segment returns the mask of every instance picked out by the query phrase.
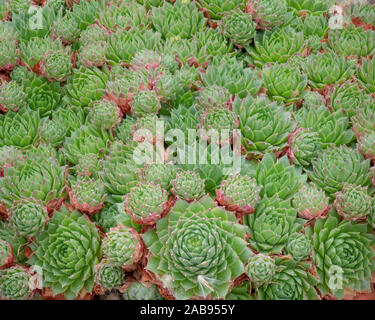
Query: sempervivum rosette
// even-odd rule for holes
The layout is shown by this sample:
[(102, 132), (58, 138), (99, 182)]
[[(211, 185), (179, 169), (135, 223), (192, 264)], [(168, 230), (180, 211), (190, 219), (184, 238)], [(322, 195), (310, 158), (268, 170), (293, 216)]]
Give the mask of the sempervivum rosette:
[(47, 211), (40, 200), (30, 199), (26, 199), (22, 198), (19, 200), (15, 201), (9, 211), (9, 219), (11, 223), (15, 228), (19, 234), (26, 237), (30, 237), (34, 236), (39, 233), (43, 230), (46, 224), (47, 215)]
[(0, 270), (6, 268), (13, 263), (14, 258), (12, 246), (11, 247), (10, 243), (0, 238)]
[(301, 53), (304, 48), (304, 37), (303, 32), (297, 32), (291, 28), (287, 27), (285, 28), (277, 28), (271, 31), (267, 30), (262, 34), (261, 33), (257, 33), (254, 39), (254, 47), (246, 47), (246, 48), (256, 66), (262, 67), (265, 63), (285, 63), (295, 54)]
[(229, 291), (234, 279), (244, 273), (244, 265), (251, 255), (251, 251), (247, 248), (245, 239), (246, 227), (237, 224), (235, 216), (216, 206), (214, 201), (207, 196), (198, 201), (191, 203), (181, 200), (177, 201), (169, 215), (158, 222), (155, 230), (149, 231), (143, 235), (143, 239), (150, 251), (146, 268), (153, 273), (158, 281), (177, 299), (187, 299), (195, 297), (208, 298), (224, 298)]
[(345, 59), (345, 57), (338, 55), (331, 51), (325, 51), (324, 53), (320, 53), (313, 54), (307, 57), (303, 64), (303, 68), (304, 68), (308, 76), (310, 86), (314, 88), (321, 89), (327, 85), (331, 85), (335, 83), (341, 83), (348, 79), (353, 75), (354, 71), (354, 61)]
[(97, 285), (102, 289), (107, 290), (111, 290), (119, 287), (124, 281), (124, 273), (121, 267), (112, 264), (104, 260), (99, 263), (99, 264), (95, 266), (95, 273), (94, 280)]
[(0, 132), (0, 146), (8, 145), (9, 146), (21, 147), (25, 147), (29, 145), (35, 144), (38, 139), (39, 135), (39, 130), (40, 118), (39, 113), (35, 111), (31, 111), (28, 107), (24, 107), (18, 112), (9, 111), (4, 115), (0, 113), (0, 126), (3, 128)]
[(358, 142), (358, 150), (366, 159), (370, 159), (370, 161), (374, 162), (375, 160), (375, 132), (367, 132), (362, 136), (361, 136)]
[(329, 199), (323, 190), (318, 188), (314, 183), (310, 183), (302, 186), (294, 196), (292, 203), (295, 209), (297, 209), (299, 217), (309, 220), (323, 216), (328, 213), (330, 208), (329, 203)]
[(240, 46), (248, 45), (254, 36), (255, 34), (256, 23), (255, 23), (250, 15), (240, 10), (233, 10), (224, 15), (224, 17), (221, 21), (220, 26), (223, 32), (224, 36), (232, 41), (236, 44)]
[(126, 211), (136, 223), (143, 225), (153, 225), (168, 212), (171, 204), (170, 200), (168, 198), (168, 194), (166, 190), (161, 188), (160, 185), (156, 185), (153, 183), (139, 183), (138, 185), (131, 188), (129, 193), (124, 198), (124, 207)]
[(270, 256), (264, 255), (260, 253), (249, 258), (246, 268), (246, 273), (253, 284), (258, 287), (267, 284), (271, 282), (275, 274), (277, 268), (274, 259)]
[(10, 207), (14, 201), (23, 198), (32, 198), (41, 200), (44, 206), (48, 208), (54, 208), (65, 197), (66, 193), (65, 183), (66, 181), (66, 167), (61, 166), (55, 158), (48, 155), (40, 156), (34, 155), (17, 160), (13, 167), (8, 167), (4, 168), (4, 177), (0, 179), (0, 200), (6, 207)]
[(305, 235), (306, 234), (300, 233), (295, 233), (290, 236), (286, 247), (286, 251), (295, 261), (299, 261), (308, 260), (309, 257), (312, 251), (312, 244), (310, 238)]
[(139, 234), (133, 229), (119, 224), (117, 227), (111, 228), (104, 238), (102, 244), (104, 257), (108, 263), (114, 266), (122, 267), (125, 270), (131, 270), (134, 268), (135, 264), (139, 262), (143, 255), (143, 246), (142, 241)]
[(19, 159), (23, 157), (23, 152), (15, 147), (6, 145), (1, 147), (0, 148), (0, 177), (4, 176), (3, 175), (3, 168), (13, 166), (13, 165), (17, 159)]
[(371, 275), (375, 268), (374, 252), (371, 247), (375, 242), (375, 236), (370, 233), (369, 226), (363, 223), (357, 223), (345, 220), (340, 222), (339, 216), (335, 212), (331, 212), (329, 216), (325, 219), (318, 219), (313, 227), (306, 228), (306, 234), (312, 237), (313, 251), (313, 259), (319, 279), (318, 288), (322, 296), (330, 294), (339, 299), (342, 298), (346, 290), (352, 290), (359, 291), (370, 290), (370, 285)]
[(261, 157), (268, 152), (280, 152), (286, 147), (288, 138), (291, 132), (295, 129), (296, 125), (292, 118), (291, 113), (284, 111), (282, 107), (276, 102), (272, 102), (265, 96), (261, 96), (255, 97), (250, 96), (243, 100), (236, 98), (233, 104), (233, 110), (238, 115), (239, 121), (239, 129), (241, 130), (243, 147), (249, 156)]
[(197, 103), (196, 107), (204, 110), (210, 107), (222, 106), (230, 104), (231, 96), (229, 92), (226, 88), (215, 85), (211, 86), (204, 87), (199, 91), (199, 95), (196, 99)]
[(277, 63), (269, 67), (263, 68), (263, 77), (264, 85), (267, 90), (267, 94), (274, 100), (286, 103), (287, 104), (291, 104), (301, 100), (301, 96), (307, 85), (307, 76), (292, 64), (279, 64)]
[(270, 29), (279, 26), (283, 24), (287, 15), (287, 7), (283, 1), (261, 0), (249, 0), (248, 3), (247, 10), (253, 17), (254, 21), (256, 21), (259, 28), (264, 29)]
[(100, 211), (104, 206), (104, 202), (107, 196), (105, 192), (104, 184), (100, 180), (92, 179), (86, 176), (79, 176), (76, 181), (71, 184), (71, 188), (69, 192), (69, 196), (71, 204), (79, 211), (91, 215)]
[(147, 165), (143, 168), (142, 173), (142, 178), (145, 182), (154, 183), (161, 186), (165, 190), (169, 191), (171, 187), (171, 182), (176, 176), (176, 170), (175, 166), (171, 163), (154, 163)]
[(108, 100), (101, 100), (93, 102), (91, 110), (89, 114), (89, 119), (94, 127), (98, 129), (107, 130), (114, 128), (120, 122), (122, 118), (122, 114), (116, 103)]
[(32, 274), (27, 268), (17, 265), (10, 268), (6, 269), (0, 271), (0, 298), (8, 300), (23, 300), (31, 298), (32, 295), (35, 288), (33, 288)]
[(359, 141), (361, 137), (367, 133), (375, 133), (375, 101), (374, 99), (372, 104), (371, 101), (360, 108), (357, 108), (355, 116), (352, 117), (352, 130)]
[(5, 112), (10, 111), (8, 110), (17, 111), (26, 105), (26, 95), (22, 86), (15, 81), (10, 81), (8, 82), (4, 82), (0, 87), (0, 111)]
[(251, 248), (259, 252), (270, 254), (278, 254), (283, 250), (287, 243), (289, 236), (295, 232), (297, 232), (302, 228), (303, 220), (297, 218), (297, 211), (291, 205), (289, 200), (283, 200), (276, 198), (265, 198), (258, 202), (258, 203), (253, 214), (244, 216), (243, 219), (244, 224), (249, 227), (250, 231), (249, 243)]
[(333, 205), (337, 211), (344, 219), (349, 220), (365, 220), (367, 216), (371, 213), (373, 204), (373, 199), (369, 196), (368, 192), (367, 187), (365, 187), (349, 184), (344, 184), (342, 191), (337, 192), (335, 195), (335, 199)]
[(197, 6), (204, 11), (208, 13), (211, 19), (213, 19), (217, 20), (221, 19), (224, 13), (234, 9), (236, 8), (243, 9), (245, 8), (246, 2), (245, 0), (198, 0), (197, 2)]
[(288, 259), (284, 257), (276, 257), (275, 261), (277, 268), (270, 284), (259, 287), (257, 294), (257, 298), (263, 300), (315, 300), (319, 299), (315, 286), (318, 282), (318, 281), (311, 272), (313, 266), (309, 263), (296, 262), (292, 259)]
[(110, 140), (110, 135), (107, 131), (103, 130), (98, 130), (91, 126), (81, 126), (80, 128), (72, 132), (71, 136), (66, 138), (63, 146), (61, 150), (64, 155), (69, 162), (76, 165), (81, 157), (87, 154), (97, 154), (98, 156), (102, 156), (106, 154), (107, 150)]
[(271, 197), (276, 196), (281, 199), (290, 199), (306, 181), (308, 176), (302, 173), (302, 168), (290, 165), (287, 156), (277, 159), (272, 153), (267, 153), (258, 165), (256, 169), (256, 177), (257, 183), (263, 187), (260, 193), (261, 196)]
[(33, 253), (28, 262), (32, 266), (40, 268), (42, 273), (43, 281), (43, 287), (52, 289), (53, 295), (63, 293), (67, 299), (72, 299), (91, 291), (94, 283), (94, 267), (98, 263), (101, 256), (101, 249), (99, 233), (94, 224), (76, 210), (72, 212), (64, 206), (60, 210), (55, 212), (46, 229), (42, 234), (37, 236), (35, 241), (30, 246)]
[(52, 81), (64, 82), (70, 74), (72, 69), (71, 54), (69, 50), (57, 50), (55, 51), (51, 51), (45, 54), (42, 59), (40, 64), (40, 68), (41, 74)]
[(157, 286), (155, 284), (138, 282), (132, 282), (130, 285), (123, 294), (122, 297), (125, 300), (163, 300), (163, 296), (160, 293)]
[(369, 93), (375, 93), (375, 56), (371, 59), (366, 59), (362, 60), (362, 64), (358, 71), (357, 72), (357, 76), (359, 80), (363, 87), (365, 87), (366, 91)]
[(192, 171), (184, 171), (176, 174), (176, 178), (171, 181), (172, 188), (171, 191), (175, 196), (183, 200), (188, 201), (198, 200), (200, 198), (205, 194), (205, 180), (200, 177), (199, 173)]
[(311, 180), (331, 196), (336, 192), (342, 190), (344, 184), (353, 184), (363, 186), (368, 186), (370, 183), (369, 170), (370, 164), (369, 160), (365, 160), (357, 151), (345, 146), (341, 146), (339, 147), (332, 147), (328, 148), (321, 153), (316, 160), (312, 162), (313, 169), (308, 173)]
[(216, 190), (216, 199), (220, 205), (225, 206), (227, 210), (232, 211), (241, 214), (250, 214), (254, 212), (255, 205), (260, 198), (259, 194), (262, 187), (258, 186), (255, 179), (245, 175), (235, 174), (237, 175), (232, 175), (222, 182), (220, 188)]
[(289, 148), (287, 153), (290, 160), (296, 165), (309, 166), (311, 163), (311, 161), (317, 159), (318, 153), (322, 150), (323, 146), (319, 133), (308, 129), (300, 129), (302, 128), (296, 130), (290, 135), (288, 140)]
[(159, 99), (156, 92), (152, 90), (141, 90), (135, 94), (129, 104), (131, 108), (132, 113), (136, 116), (140, 116), (152, 113), (157, 113), (158, 111), (161, 107)]
[(72, 75), (68, 77), (67, 84), (65, 88), (66, 95), (64, 97), (67, 103), (75, 106), (79, 106), (86, 107), (93, 101), (98, 100), (104, 95), (106, 86), (106, 82), (108, 81), (109, 77), (107, 70), (104, 67), (103, 71), (95, 67), (87, 68), (82, 66), (78, 69), (74, 69)]

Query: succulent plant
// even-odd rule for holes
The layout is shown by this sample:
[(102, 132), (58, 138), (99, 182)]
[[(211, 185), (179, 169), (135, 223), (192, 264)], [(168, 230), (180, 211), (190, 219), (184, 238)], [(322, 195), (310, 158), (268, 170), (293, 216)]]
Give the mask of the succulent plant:
[(69, 104), (76, 106), (86, 107), (93, 101), (98, 100), (104, 95), (104, 91), (106, 87), (106, 83), (109, 77), (107, 71), (102, 71), (95, 67), (87, 68), (82, 66), (78, 69), (74, 69), (72, 75), (68, 77), (67, 84), (65, 87), (65, 93), (64, 100)]
[(19, 147), (25, 147), (34, 144), (37, 140), (39, 136), (39, 127), (40, 121), (39, 112), (31, 111), (29, 108), (25, 107), (18, 112), (10, 111), (4, 115), (0, 113), (0, 124), (3, 129), (0, 133), (0, 146), (6, 146), (4, 145)]
[(101, 163), (100, 163), (97, 155), (93, 153), (88, 153), (81, 157), (78, 161), (78, 163), (75, 167), (78, 176), (84, 176), (91, 177), (97, 179), (99, 176), (98, 172), (99, 173), (101, 169)]
[(72, 65), (71, 60), (71, 56), (69, 51), (65, 52), (61, 50), (62, 51), (51, 51), (44, 55), (41, 61), (41, 67), (42, 75), (51, 80), (58, 81), (62, 82), (66, 80), (71, 73)]
[(250, 96), (243, 100), (239, 99), (235, 99), (233, 105), (234, 112), (238, 115), (239, 121), (239, 126), (242, 136), (242, 144), (248, 155), (251, 156), (260, 157), (268, 152), (278, 152), (284, 149), (287, 144), (288, 137), (295, 128), (295, 123), (292, 119), (291, 113), (284, 111), (282, 107), (276, 102), (271, 102), (267, 97), (263, 96), (253, 97)]
[(93, 25), (89, 25), (86, 29), (81, 32), (79, 40), (80, 44), (83, 46), (93, 42), (98, 42), (100, 43), (107, 40), (109, 36), (109, 33), (107, 29), (100, 25), (96, 24), (91, 24)]
[(101, 227), (104, 232), (108, 233), (110, 229), (116, 227), (119, 223), (125, 227), (132, 228), (138, 232), (142, 231), (141, 230), (141, 226), (133, 221), (130, 217), (125, 211), (122, 203), (116, 203), (111, 205), (107, 204), (101, 211), (97, 213), (92, 216), (93, 219), (99, 227)]
[(275, 275), (272, 280), (272, 283), (268, 285), (264, 285), (259, 288), (257, 298), (263, 300), (318, 300), (318, 295), (314, 286), (319, 282), (310, 271), (312, 267), (310, 263), (305, 263), (297, 262), (292, 259), (286, 259), (282, 257), (279, 258), (275, 258), (275, 262), (277, 267)]
[(353, 117), (356, 113), (356, 109), (360, 106), (364, 104), (369, 99), (356, 83), (350, 82), (344, 82), (344, 83), (336, 85), (329, 90), (328, 97), (328, 107), (335, 111), (341, 110), (349, 117)]
[(197, 3), (198, 7), (208, 12), (209, 16), (213, 19), (218, 20), (222, 18), (222, 17), (225, 13), (237, 8), (240, 9), (244, 9), (246, 4), (246, 0), (231, 0), (233, 1), (225, 0), (224, 1), (218, 0), (198, 0)]
[(257, 287), (261, 286), (265, 284), (270, 284), (275, 274), (277, 268), (274, 259), (270, 256), (264, 255), (260, 253), (251, 257), (250, 257), (246, 266), (246, 273), (250, 279), (251, 282), (255, 284)]
[(250, 8), (249, 12), (253, 17), (254, 21), (256, 21), (259, 27), (263, 29), (270, 29), (282, 25), (285, 21), (287, 13), (287, 9), (285, 3), (282, 1), (277, 2), (270, 0), (252, 0), (247, 3)]
[(320, 53), (312, 54), (306, 58), (303, 67), (308, 76), (310, 86), (313, 88), (321, 89), (327, 86), (331, 85), (335, 83), (341, 83), (351, 78), (354, 73), (354, 60), (347, 60), (344, 56), (338, 55), (331, 51), (325, 51), (324, 53)]
[(65, 15), (60, 17), (54, 22), (51, 31), (51, 35), (52, 33), (53, 37), (59, 39), (64, 42), (69, 43), (73, 43), (77, 41), (79, 39), (81, 30), (79, 24), (70, 13)]
[(326, 102), (324, 96), (323, 96), (319, 93), (315, 91), (305, 91), (303, 95), (303, 106), (307, 108), (325, 106)]
[(268, 68), (263, 68), (263, 77), (264, 85), (267, 90), (267, 94), (273, 98), (271, 99), (278, 101), (283, 102), (288, 104), (296, 102), (301, 99), (301, 96), (307, 85), (307, 76), (301, 72), (293, 66), (288, 64), (276, 64)]
[(196, 202), (190, 204), (182, 200), (177, 201), (170, 214), (158, 222), (155, 230), (149, 231), (143, 235), (143, 240), (150, 250), (148, 262), (146, 269), (154, 273), (162, 282), (164, 287), (171, 291), (176, 299), (185, 299), (193, 297), (225, 297), (229, 290), (231, 282), (237, 277), (244, 272), (244, 264), (251, 255), (250, 251), (246, 246), (244, 239), (245, 233), (245, 227), (237, 224), (234, 215), (228, 213), (223, 209), (215, 206), (214, 201), (207, 196)]
[(253, 213), (256, 204), (260, 198), (259, 194), (262, 187), (258, 186), (255, 179), (245, 175), (235, 174), (237, 175), (231, 175), (225, 180), (221, 184), (220, 189), (216, 189), (216, 199), (220, 205), (224, 206), (227, 210), (242, 214), (249, 214)]
[(122, 267), (124, 270), (128, 270), (142, 258), (143, 252), (143, 247), (141, 239), (138, 233), (134, 229), (127, 227), (123, 226), (120, 224), (114, 228), (111, 228), (109, 232), (107, 232), (105, 237), (102, 242), (103, 251), (104, 257), (108, 263), (114, 266)]
[(186, 38), (190, 38), (195, 32), (204, 27), (205, 23), (205, 19), (203, 13), (199, 11), (193, 3), (189, 1), (178, 0), (173, 5), (165, 1), (162, 7), (152, 7), (152, 16), (151, 20), (154, 28), (163, 35), (164, 38), (176, 37), (177, 36), (183, 39)]
[(160, 107), (160, 102), (158, 97), (155, 91), (149, 90), (142, 90), (137, 93), (134, 96), (130, 103), (131, 110), (134, 115), (136, 116), (140, 116), (151, 113), (157, 113), (161, 106)]
[(364, 134), (375, 132), (375, 128), (373, 120), (375, 116), (375, 103), (371, 104), (372, 103), (367, 103), (369, 104), (365, 104), (362, 108), (358, 108), (357, 107), (355, 116), (352, 117), (352, 129), (356, 136), (359, 140)]
[(249, 281), (245, 281), (241, 283), (241, 284), (233, 286), (232, 290), (226, 295), (225, 300), (250, 300), (251, 298), (251, 286)]
[(121, 267), (112, 265), (112, 264), (105, 261), (101, 261), (95, 268), (95, 276), (94, 280), (96, 284), (97, 284), (102, 288), (108, 290), (114, 289), (119, 287), (124, 281), (124, 273)]
[(305, 37), (318, 36), (319, 40), (324, 38), (326, 36), (328, 29), (329, 26), (327, 18), (321, 15), (307, 15), (304, 20), (303, 29), (303, 30)]
[(236, 44), (240, 46), (248, 45), (255, 35), (256, 24), (250, 15), (242, 11), (238, 10), (233, 10), (224, 15), (220, 25), (221, 28), (225, 37), (232, 41)]
[(197, 103), (196, 107), (203, 110), (207, 109), (211, 107), (225, 106), (229, 104), (231, 99), (230, 93), (229, 92), (226, 88), (215, 85), (211, 85), (213, 86), (208, 86), (201, 89), (199, 93), (199, 95), (196, 99)]
[(295, 233), (290, 236), (286, 247), (286, 252), (296, 261), (303, 261), (308, 260), (309, 257), (312, 251), (312, 244), (310, 239), (305, 234), (301, 233)]
[(295, 12), (299, 14), (306, 13), (313, 15), (320, 15), (324, 13), (327, 13), (330, 8), (330, 6), (334, 4), (333, 1), (329, 0), (286, 0), (287, 7)]
[(250, 231), (249, 244), (252, 249), (262, 253), (273, 254), (279, 254), (284, 249), (287, 244), (289, 236), (294, 233), (299, 231), (302, 227), (302, 222), (297, 217), (297, 210), (292, 207), (289, 200), (282, 200), (275, 197), (271, 198), (265, 198), (258, 202), (254, 214), (244, 216), (243, 221), (244, 225), (248, 226)]
[(219, 56), (223, 56), (232, 52), (233, 48), (233, 42), (227, 41), (225, 37), (221, 33), (218, 29), (207, 28), (203, 31), (199, 31), (195, 33), (192, 37), (195, 41), (200, 51), (205, 48), (206, 52), (209, 57)]
[(1, 39), (0, 46), (0, 70), (3, 71), (11, 71), (19, 64), (20, 58), (20, 53), (18, 48), (17, 50), (17, 40), (10, 39), (4, 40), (6, 39)]
[(0, 87), (0, 111), (6, 112), (10, 110), (17, 111), (21, 108), (25, 107), (27, 103), (26, 102), (26, 95), (22, 86), (15, 81), (8, 82), (4, 82)]
[(93, 102), (90, 112), (89, 117), (93, 126), (100, 130), (107, 130), (111, 129), (117, 125), (121, 120), (122, 116), (120, 111), (118, 107), (114, 102), (107, 100), (99, 100)]
[(0, 239), (9, 243), (12, 249), (13, 256), (11, 262), (13, 262), (21, 264), (25, 264), (27, 259), (25, 255), (26, 247), (28, 240), (24, 237), (18, 234), (13, 225), (8, 222), (10, 221), (0, 220)]
[(30, 109), (39, 112), (41, 117), (49, 116), (58, 107), (62, 100), (61, 88), (59, 82), (51, 82), (44, 78), (39, 76), (33, 76), (35, 77), (26, 78), (23, 83), (27, 103)]
[(331, 196), (335, 193), (342, 190), (345, 184), (354, 184), (360, 186), (367, 186), (370, 184), (369, 175), (369, 167), (370, 165), (369, 160), (364, 160), (362, 156), (357, 151), (345, 146), (341, 146), (339, 147), (329, 147), (320, 154), (317, 159), (312, 162), (312, 169), (309, 173), (309, 178), (316, 184)]
[(357, 28), (352, 26), (337, 30), (330, 30), (328, 38), (328, 42), (331, 48), (338, 54), (343, 55), (349, 57), (355, 56), (360, 57), (365, 57), (369, 55), (373, 55), (375, 51), (375, 37), (374, 33), (370, 30), (365, 30), (361, 28)]
[(31, 275), (29, 271), (25, 268), (17, 265), (7, 269), (0, 270), (0, 297), (7, 300), (22, 300), (30, 298), (34, 289), (31, 286)]
[(84, 124), (86, 117), (84, 112), (82, 108), (78, 107), (73, 107), (65, 105), (62, 105), (53, 112), (52, 116), (52, 120), (57, 123), (58, 123), (63, 127), (67, 128), (67, 131), (66, 136), (70, 136), (72, 132), (79, 128)]
[[(322, 296), (330, 293), (338, 299), (342, 299), (344, 294), (344, 289), (349, 289), (359, 291), (366, 290), (370, 290), (370, 284), (371, 274), (374, 270), (374, 253), (371, 247), (375, 240), (374, 235), (368, 231), (368, 225), (344, 220), (340, 222), (338, 215), (333, 212), (325, 219), (318, 219), (312, 229), (311, 225), (306, 231), (306, 234), (312, 238), (313, 250), (313, 259), (319, 279), (317, 286)], [(326, 240), (329, 236), (329, 241)]]
[(323, 145), (319, 133), (312, 131), (308, 129), (298, 129), (289, 136), (289, 145), (288, 156), (291, 161), (296, 165), (309, 166), (311, 163), (311, 161), (317, 158), (318, 154), (323, 148)]
[(91, 126), (81, 126), (80, 128), (73, 131), (70, 137), (67, 137), (61, 150), (68, 161), (75, 165), (76, 165), (81, 157), (87, 154), (97, 154), (98, 156), (102, 156), (107, 153), (107, 150), (110, 139), (109, 134), (103, 130), (98, 130)]
[(23, 154), (21, 150), (16, 148), (17, 147), (9, 146), (5, 146), (7, 145), (0, 147), (0, 168), (8, 167), (13, 166), (17, 159), (23, 158)]
[(67, 134), (68, 128), (57, 121), (53, 120), (45, 120), (41, 127), (41, 141), (42, 141), (54, 147), (58, 147), (62, 146), (63, 143)]
[(232, 95), (236, 94), (241, 98), (258, 93), (262, 85), (262, 81), (255, 71), (250, 68), (243, 68), (242, 64), (235, 59), (228, 56), (222, 58), (218, 57), (214, 57), (213, 61), (207, 68), (206, 72), (201, 74), (202, 81), (205, 86), (217, 85), (228, 89)]
[(191, 171), (184, 171), (176, 174), (175, 179), (171, 180), (171, 184), (172, 188), (171, 190), (174, 195), (180, 199), (188, 201), (199, 200), (205, 193), (205, 183), (204, 179), (202, 179), (198, 173)]
[(78, 61), (83, 65), (88, 68), (93, 66), (97, 67), (101, 67), (106, 64), (107, 60), (106, 55), (107, 47), (107, 43), (104, 41), (92, 41), (87, 44), (81, 48), (81, 49), (78, 56)]
[(81, 212), (91, 215), (95, 213), (100, 211), (104, 206), (104, 202), (107, 196), (105, 192), (104, 185), (100, 180), (92, 179), (86, 176), (79, 176), (75, 182), (72, 182), (69, 194), (70, 201), (74, 208), (75, 208)]
[(365, 88), (368, 93), (375, 93), (375, 58), (370, 59), (368, 58), (362, 60), (362, 63), (360, 67), (357, 71), (357, 77), (361, 85)]
[(12, 247), (8, 242), (0, 238), (0, 270), (3, 269), (7, 268), (8, 266), (12, 264), (14, 259)]
[(324, 149), (330, 146), (337, 146), (350, 144), (355, 138), (353, 132), (350, 128), (350, 123), (346, 114), (341, 111), (330, 112), (328, 108), (322, 105), (323, 106), (308, 108), (302, 108), (295, 112), (294, 113), (294, 117), (300, 128), (310, 129), (313, 132), (317, 132), (319, 135)]
[(326, 195), (324, 191), (318, 188), (314, 183), (310, 183), (302, 186), (294, 196), (292, 201), (293, 207), (297, 209), (299, 217), (309, 220), (323, 216), (329, 211), (329, 199)]
[(52, 205), (65, 196), (65, 167), (59, 165), (58, 161), (53, 157), (48, 157), (49, 155), (38, 156), (34, 155), (30, 155), (16, 161), (13, 167), (4, 167), (4, 178), (0, 179), (0, 201), (7, 207), (11, 207), (13, 202), (22, 198), (32, 198), (41, 200), (44, 206)]
[(372, 210), (373, 200), (368, 193), (367, 187), (360, 186), (348, 184), (349, 185), (344, 185), (343, 189), (335, 194), (335, 199), (333, 205), (336, 209), (337, 213), (347, 220), (363, 220), (369, 215)]
[(102, 161), (102, 171), (100, 175), (104, 183), (105, 187), (107, 193), (118, 202), (122, 202), (122, 197), (128, 193), (132, 187), (137, 184), (139, 171), (136, 166), (132, 157), (132, 148), (120, 142), (112, 144), (109, 155)]
[(163, 300), (163, 298), (159, 291), (157, 286), (154, 284), (144, 284), (140, 282), (134, 282), (132, 283), (131, 283), (128, 289), (123, 293), (122, 298), (125, 300)]
[(139, 184), (131, 188), (129, 193), (124, 197), (124, 206), (125, 210), (131, 217), (136, 223), (143, 225), (153, 225), (158, 220), (164, 216), (169, 208), (168, 196), (167, 192), (158, 185), (151, 183), (139, 183)]
[(15, 228), (20, 235), (27, 237), (32, 237), (43, 231), (46, 224), (47, 210), (43, 206), (41, 202), (33, 199), (26, 199), (22, 198), (19, 200), (14, 202), (10, 209), (9, 220), (10, 222)]
[(259, 163), (256, 169), (256, 178), (258, 185), (264, 186), (263, 187), (260, 192), (261, 197), (265, 196), (269, 197), (273, 197), (275, 196), (281, 199), (290, 199), (307, 180), (307, 175), (302, 173), (302, 168), (290, 165), (287, 157), (283, 156), (282, 158), (276, 159), (275, 155), (271, 153), (267, 153)]
[(375, 132), (371, 132), (369, 133), (365, 133), (360, 139), (358, 143), (358, 149), (361, 154), (367, 159), (370, 159), (371, 161), (375, 161)]
[(220, 106), (218, 107), (211, 107), (202, 112), (200, 116), (200, 122), (198, 127), (199, 129), (201, 138), (205, 140), (213, 143), (222, 144), (230, 143), (230, 141), (233, 137), (233, 130), (237, 128), (238, 122), (236, 113), (224, 106)]
[[(43, 287), (47, 287), (51, 289), (54, 295), (62, 293), (68, 299), (73, 299), (87, 292), (91, 292), (94, 284), (94, 268), (97, 264), (101, 256), (101, 246), (99, 234), (94, 224), (77, 211), (71, 211), (62, 205), (61, 209), (55, 212), (44, 232), (36, 237), (36, 241), (30, 245), (33, 254), (28, 261), (31, 266), (40, 268), (42, 272), (43, 282)], [(84, 265), (81, 261), (85, 261)]]
[(171, 182), (176, 176), (176, 170), (175, 166), (171, 163), (153, 163), (144, 167), (143, 172), (143, 180), (147, 183), (153, 183), (168, 191), (171, 189)]
[(254, 47), (246, 47), (247, 50), (254, 64), (260, 67), (268, 63), (286, 63), (293, 55), (302, 53), (304, 46), (304, 37), (303, 32), (298, 32), (291, 28), (287, 27), (282, 28), (277, 28), (271, 31), (267, 30), (262, 34), (257, 33), (254, 39)]

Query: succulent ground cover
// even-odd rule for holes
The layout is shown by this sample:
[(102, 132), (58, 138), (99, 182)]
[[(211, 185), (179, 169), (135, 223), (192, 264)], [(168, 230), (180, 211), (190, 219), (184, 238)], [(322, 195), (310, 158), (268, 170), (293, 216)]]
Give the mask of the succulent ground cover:
[(109, 297), (126, 300), (193, 299), (257, 300), (292, 299), (356, 299), (375, 296), (375, 5), (360, 1), (348, 1), (338, 7), (333, 0), (45, 0), (0, 0), (0, 299), (98, 299)]

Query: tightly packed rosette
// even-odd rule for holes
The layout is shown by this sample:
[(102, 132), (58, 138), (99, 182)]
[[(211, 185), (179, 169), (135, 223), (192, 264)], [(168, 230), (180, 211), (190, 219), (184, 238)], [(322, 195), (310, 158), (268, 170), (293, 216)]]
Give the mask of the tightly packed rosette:
[(95, 275), (94, 279), (96, 284), (102, 289), (106, 290), (110, 290), (119, 287), (124, 281), (124, 273), (121, 267), (112, 264), (104, 260), (99, 263), (95, 268)]
[(166, 190), (153, 183), (139, 183), (139, 184), (131, 188), (129, 193), (124, 198), (124, 206), (125, 212), (127, 212), (136, 223), (143, 225), (153, 225), (167, 213), (172, 203), (172, 199), (168, 199), (168, 194)]
[(190, 204), (182, 200), (177, 201), (170, 214), (157, 222), (156, 229), (149, 231), (143, 235), (143, 239), (150, 251), (146, 269), (153, 272), (158, 281), (177, 299), (187, 299), (195, 297), (208, 298), (223, 298), (228, 292), (234, 280), (244, 272), (244, 264), (251, 255), (251, 251), (247, 247), (244, 239), (246, 231), (245, 227), (236, 223), (236, 219), (234, 215), (227, 212), (222, 208), (216, 206), (214, 201), (207, 196), (196, 202)]
[(334, 212), (330, 212), (326, 219), (318, 219), (313, 227), (309, 227), (305, 233), (312, 238), (313, 250), (313, 259), (316, 270), (319, 277), (319, 282), (317, 286), (322, 296), (330, 294), (337, 298), (341, 299), (348, 290), (361, 291), (369, 291), (372, 273), (375, 269), (375, 255), (372, 247), (375, 242), (375, 236), (371, 233), (367, 224), (348, 221), (344, 220), (340, 222), (339, 216)]
[(112, 265), (120, 267), (126, 271), (126, 270), (130, 271), (134, 268), (135, 264), (139, 262), (143, 255), (143, 246), (142, 241), (140, 235), (133, 229), (119, 224), (115, 227), (110, 229), (106, 234), (103, 240), (102, 244), (103, 248), (103, 252), (105, 260)]
[(216, 199), (220, 205), (224, 206), (227, 210), (235, 212), (241, 214), (250, 214), (254, 212), (255, 205), (260, 198), (259, 194), (262, 187), (258, 186), (255, 179), (245, 175), (235, 174), (237, 175), (231, 175), (225, 180), (221, 184), (220, 188), (216, 190)]
[(311, 263), (296, 262), (295, 260), (284, 257), (276, 257), (275, 261), (277, 268), (270, 284), (259, 287), (257, 297), (262, 300), (315, 300), (319, 299), (315, 286), (319, 282), (312, 273), (312, 267)]
[(8, 167), (4, 168), (4, 177), (0, 179), (0, 200), (6, 207), (10, 207), (14, 201), (23, 198), (32, 198), (41, 200), (44, 206), (48, 208), (53, 208), (66, 196), (66, 167), (59, 164), (57, 160), (53, 157), (48, 158), (47, 155), (40, 156), (30, 154), (30, 156), (17, 160), (13, 167)]
[(33, 292), (35, 288), (33, 287), (32, 274), (26, 267), (16, 265), (8, 269), (0, 270), (0, 298), (11, 300), (22, 300), (31, 298)]
[(258, 202), (258, 203), (253, 214), (244, 216), (243, 221), (244, 225), (248, 226), (250, 231), (250, 236), (248, 240), (251, 248), (258, 252), (270, 254), (279, 254), (286, 246), (290, 235), (301, 230), (305, 220), (297, 218), (297, 211), (291, 205), (289, 200), (283, 200), (273, 197), (275, 198), (265, 198)]
[(32, 253), (28, 263), (33, 266), (41, 269), (41, 275), (43, 279), (43, 287), (52, 289), (53, 295), (62, 294), (68, 299), (72, 299), (84, 294), (92, 291), (94, 283), (94, 268), (101, 257), (101, 242), (99, 233), (94, 223), (77, 211), (72, 212), (63, 205), (60, 210), (55, 212), (46, 229), (42, 234), (37, 236), (35, 241), (30, 246)]

